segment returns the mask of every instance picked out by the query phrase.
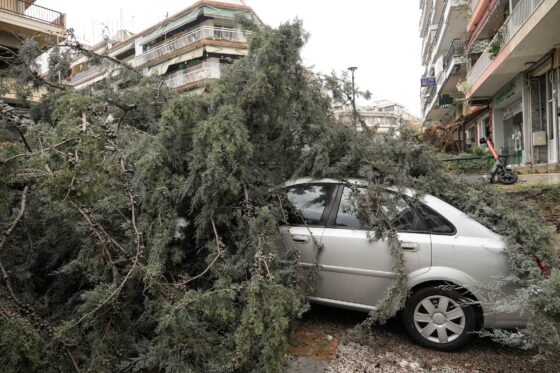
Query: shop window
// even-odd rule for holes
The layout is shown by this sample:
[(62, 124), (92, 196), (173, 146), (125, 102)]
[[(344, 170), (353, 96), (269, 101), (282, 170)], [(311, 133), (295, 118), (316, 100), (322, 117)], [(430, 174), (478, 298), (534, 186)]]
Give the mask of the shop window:
[(554, 95), (555, 91), (554, 72), (552, 71), (547, 74), (547, 104), (548, 126), (548, 134), (550, 140), (554, 140), (555, 136), (554, 126), (554, 122), (553, 116), (555, 116), (554, 107)]

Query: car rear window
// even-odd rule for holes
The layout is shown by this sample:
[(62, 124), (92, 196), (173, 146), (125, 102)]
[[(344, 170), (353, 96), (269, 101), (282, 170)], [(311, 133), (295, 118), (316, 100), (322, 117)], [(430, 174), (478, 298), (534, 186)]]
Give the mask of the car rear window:
[(441, 215), (423, 203), (418, 201), (414, 201), (414, 205), (417, 210), (422, 218), (428, 226), (430, 233), (435, 234), (441, 234), (448, 235), (455, 234), (456, 228), (446, 219)]

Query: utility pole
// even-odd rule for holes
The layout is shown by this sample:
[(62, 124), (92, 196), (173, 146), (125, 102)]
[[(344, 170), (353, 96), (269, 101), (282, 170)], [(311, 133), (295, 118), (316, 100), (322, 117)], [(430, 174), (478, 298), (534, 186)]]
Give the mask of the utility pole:
[(358, 68), (354, 66), (355, 67), (349, 67), (348, 70), (350, 70), (352, 75), (352, 106), (353, 110), (352, 117), (353, 125), (356, 126), (356, 116), (357, 112), (356, 108), (355, 95), (356, 91), (355, 90), (355, 75), (354, 77), (355, 72)]

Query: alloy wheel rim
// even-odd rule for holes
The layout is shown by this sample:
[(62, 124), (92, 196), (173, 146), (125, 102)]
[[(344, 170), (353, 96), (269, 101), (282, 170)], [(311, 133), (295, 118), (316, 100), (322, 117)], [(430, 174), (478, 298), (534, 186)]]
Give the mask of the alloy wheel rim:
[(414, 311), (413, 318), (414, 324), (416, 329), (422, 337), (432, 342), (442, 344), (452, 342), (460, 337), (463, 333), (465, 329), (466, 316), (463, 310), (457, 302), (450, 298), (442, 295), (434, 295), (426, 298), (419, 302)]

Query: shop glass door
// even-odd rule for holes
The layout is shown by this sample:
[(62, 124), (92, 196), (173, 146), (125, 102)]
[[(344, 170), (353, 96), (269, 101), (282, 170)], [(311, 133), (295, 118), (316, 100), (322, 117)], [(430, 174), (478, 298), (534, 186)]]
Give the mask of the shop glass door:
[(547, 73), (547, 121), (548, 125), (547, 128), (549, 156), (549, 162), (554, 163), (558, 162), (558, 120), (557, 93), (558, 89), (557, 84), (557, 71), (551, 71)]

